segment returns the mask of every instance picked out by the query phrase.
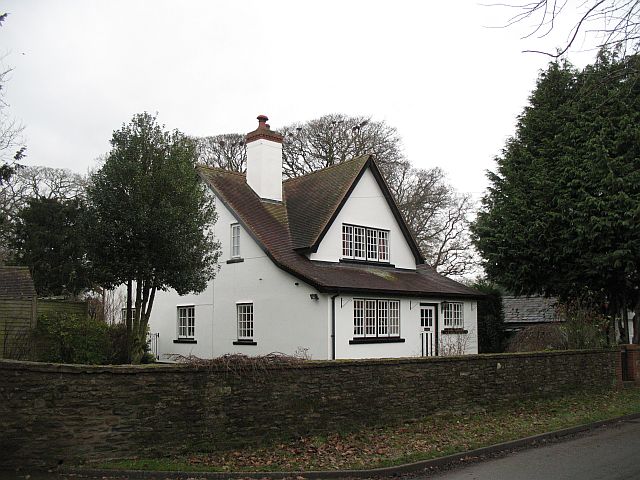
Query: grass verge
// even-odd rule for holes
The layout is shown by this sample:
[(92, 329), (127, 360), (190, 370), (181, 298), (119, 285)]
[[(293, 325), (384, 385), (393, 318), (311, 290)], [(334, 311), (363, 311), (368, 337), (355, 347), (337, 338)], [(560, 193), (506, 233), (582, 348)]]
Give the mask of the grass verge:
[(603, 393), (583, 393), (551, 399), (523, 402), (498, 410), (471, 414), (457, 413), (441, 414), (398, 426), (368, 429), (355, 433), (310, 437), (261, 448), (249, 448), (213, 453), (195, 453), (167, 458), (131, 459), (90, 465), (94, 468), (144, 470), (191, 471), (296, 471), (364, 469), (393, 466), (422, 460), (426, 460), (538, 434), (634, 413), (640, 413), (640, 387)]

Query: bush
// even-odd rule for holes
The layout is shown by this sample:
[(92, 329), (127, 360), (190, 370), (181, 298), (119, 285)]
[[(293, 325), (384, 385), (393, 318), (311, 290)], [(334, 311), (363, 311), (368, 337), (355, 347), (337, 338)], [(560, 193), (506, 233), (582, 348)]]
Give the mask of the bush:
[(552, 350), (574, 350), (603, 348), (613, 343), (609, 337), (609, 319), (587, 304), (579, 301), (574, 301), (561, 304), (555, 308), (558, 321), (552, 323), (530, 326), (516, 333), (510, 340), (507, 348), (507, 352), (518, 352)]
[(561, 327), (564, 336), (567, 349), (581, 349), (604, 348), (612, 343), (609, 338), (610, 324), (609, 319), (588, 304), (580, 301), (573, 301), (562, 304), (557, 307), (557, 315), (565, 320)]
[(565, 338), (558, 321), (553, 323), (543, 324), (528, 326), (517, 332), (509, 339), (506, 352), (524, 352), (554, 350), (561, 350), (566, 348)]
[(37, 361), (60, 363), (95, 364), (109, 364), (126, 362), (126, 328), (120, 325), (109, 326), (105, 323), (94, 319), (66, 314), (41, 315), (33, 332), (33, 342), (35, 346), (35, 356)]

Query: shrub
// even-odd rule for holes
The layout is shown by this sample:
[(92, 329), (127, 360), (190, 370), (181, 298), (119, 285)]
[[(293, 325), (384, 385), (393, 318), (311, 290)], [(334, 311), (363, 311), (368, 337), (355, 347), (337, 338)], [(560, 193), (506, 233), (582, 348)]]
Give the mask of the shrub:
[(506, 352), (527, 352), (534, 351), (557, 350), (565, 349), (566, 342), (559, 321), (552, 323), (528, 326), (517, 332), (509, 339)]
[(609, 337), (610, 327), (609, 319), (588, 304), (580, 301), (570, 301), (556, 306), (556, 322), (527, 327), (515, 334), (510, 340), (507, 348), (507, 352), (517, 352), (551, 350), (572, 350), (604, 348), (612, 343)]
[(579, 301), (572, 301), (559, 305), (556, 309), (557, 315), (565, 320), (562, 324), (561, 329), (565, 339), (565, 345), (567, 349), (582, 349), (603, 348), (607, 346), (611, 343), (608, 335), (610, 323), (609, 319), (587, 303)]
[(35, 359), (38, 361), (59, 363), (96, 364), (117, 364), (126, 362), (126, 327), (122, 325), (109, 325), (96, 319), (61, 313), (49, 315), (40, 315), (37, 326), (32, 333), (32, 337), (35, 348)]

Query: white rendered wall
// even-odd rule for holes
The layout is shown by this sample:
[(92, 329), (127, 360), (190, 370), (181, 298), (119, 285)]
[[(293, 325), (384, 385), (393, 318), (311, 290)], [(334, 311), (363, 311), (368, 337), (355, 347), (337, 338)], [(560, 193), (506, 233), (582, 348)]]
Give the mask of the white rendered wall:
[(246, 144), (247, 155), (247, 182), (252, 189), (257, 193), (260, 198), (282, 201), (282, 144), (277, 142), (263, 139), (258, 139)]
[(384, 195), (369, 167), (364, 173), (348, 199), (339, 213), (320, 244), (318, 250), (310, 255), (310, 259), (323, 261), (336, 262), (342, 257), (342, 224), (344, 223), (389, 230), (390, 262), (398, 268), (416, 269), (415, 259)]
[[(329, 359), (329, 336), (326, 295), (319, 295), (319, 300), (311, 300), (310, 295), (318, 291), (275, 266), (249, 234), (241, 226), (240, 239), (240, 251), (243, 262), (226, 264), (230, 257), (231, 225), (238, 222), (218, 199), (216, 205), (218, 219), (213, 229), (215, 237), (221, 241), (222, 253), (219, 263), (220, 268), (214, 281), (210, 282), (206, 291), (198, 295), (179, 296), (175, 291), (158, 292), (150, 321), (150, 331), (160, 333), (158, 348), (162, 359), (164, 354), (177, 353), (184, 355), (192, 354), (202, 358), (212, 358), (228, 353), (241, 353), (249, 355), (261, 355), (273, 352), (292, 354), (299, 350), (307, 349), (307, 353), (314, 359)], [(237, 302), (254, 304), (254, 340), (258, 345), (232, 345), (237, 339), (236, 306)], [(179, 305), (196, 305), (195, 332), (196, 344), (173, 343), (177, 336), (177, 309)]]
[[(439, 304), (444, 299), (428, 299), (400, 298), (400, 336), (406, 341), (399, 343), (348, 344), (353, 338), (353, 296), (340, 296), (335, 299), (336, 321), (336, 359), (366, 358), (385, 358), (414, 357), (422, 355), (422, 346), (420, 332), (420, 303), (437, 304), (439, 329), (438, 338), (443, 342), (465, 346), (462, 354), (474, 354), (478, 353), (477, 340), (477, 303), (473, 301), (464, 301), (464, 327), (468, 334), (452, 334), (442, 335), (443, 322)], [(399, 299), (394, 297), (378, 296), (366, 296), (356, 295), (355, 298)]]

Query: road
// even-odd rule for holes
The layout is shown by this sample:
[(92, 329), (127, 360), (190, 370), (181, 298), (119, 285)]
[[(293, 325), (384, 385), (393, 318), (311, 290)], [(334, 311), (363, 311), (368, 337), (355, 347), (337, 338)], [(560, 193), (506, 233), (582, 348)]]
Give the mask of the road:
[(548, 480), (615, 480), (640, 479), (640, 420), (634, 420), (611, 426), (600, 428), (588, 433), (577, 436), (572, 439), (509, 454), (503, 457), (491, 459), (451, 471), (418, 478), (428, 480)]

